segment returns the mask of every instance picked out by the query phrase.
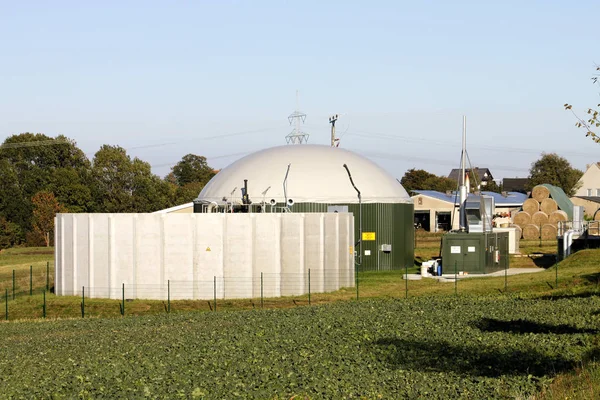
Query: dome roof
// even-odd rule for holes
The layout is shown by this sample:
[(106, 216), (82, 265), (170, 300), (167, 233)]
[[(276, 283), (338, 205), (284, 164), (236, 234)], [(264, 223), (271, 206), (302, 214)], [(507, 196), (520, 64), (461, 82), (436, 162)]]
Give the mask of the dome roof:
[[(279, 203), (285, 203), (286, 195), (296, 203), (358, 203), (357, 194), (350, 181), (344, 165), (348, 166), (356, 187), (360, 190), (363, 203), (412, 203), (412, 199), (398, 181), (377, 165), (364, 157), (344, 149), (320, 145), (286, 145), (266, 149), (253, 153), (240, 159), (218, 172), (204, 188), (196, 199), (201, 202), (215, 202), (221, 204), (228, 200), (241, 201), (241, 189), (244, 185), (244, 180), (248, 179), (248, 196), (253, 203), (268, 202), (273, 198)], [(286, 193), (282, 187), (289, 164)]]

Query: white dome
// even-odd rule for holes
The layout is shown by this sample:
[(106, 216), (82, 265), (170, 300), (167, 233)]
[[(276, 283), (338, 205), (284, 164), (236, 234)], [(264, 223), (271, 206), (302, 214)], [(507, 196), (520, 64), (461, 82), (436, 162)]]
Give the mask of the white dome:
[[(204, 188), (198, 196), (198, 201), (224, 203), (223, 197), (230, 201), (241, 201), (241, 189), (244, 185), (244, 179), (248, 179), (248, 196), (254, 204), (274, 199), (279, 203), (285, 203), (285, 198), (283, 184), (288, 166), (290, 165), (286, 189), (287, 199), (292, 199), (296, 203), (358, 203), (357, 193), (352, 186), (343, 164), (347, 165), (355, 185), (360, 190), (363, 203), (412, 203), (412, 199), (398, 181), (377, 165), (364, 157), (344, 149), (320, 145), (285, 145), (259, 151), (240, 159), (218, 172)], [(261, 194), (268, 188), (266, 195)]]

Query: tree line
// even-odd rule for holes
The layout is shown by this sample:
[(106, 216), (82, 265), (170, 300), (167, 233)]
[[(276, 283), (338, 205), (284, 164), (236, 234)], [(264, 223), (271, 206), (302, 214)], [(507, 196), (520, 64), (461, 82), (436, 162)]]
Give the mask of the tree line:
[[(560, 187), (570, 197), (574, 195), (580, 185), (579, 180), (583, 174), (583, 171), (572, 167), (569, 161), (555, 153), (542, 153), (540, 158), (532, 163), (527, 179), (527, 183), (524, 187), (525, 191), (531, 191), (536, 185), (545, 184), (549, 184)], [(433, 174), (421, 169), (416, 169), (412, 168), (406, 172), (400, 182), (409, 193), (415, 190), (431, 190), (443, 192), (450, 190), (458, 190), (458, 185), (457, 181), (449, 178)], [(502, 184), (498, 184), (491, 180), (482, 190), (500, 193), (503, 191)]]
[(152, 173), (150, 164), (136, 157), (132, 157), (120, 146), (102, 145), (90, 161), (75, 141), (61, 135), (54, 138), (42, 134), (24, 133), (8, 137), (0, 147), (0, 248), (23, 244), (34, 246), (49, 245), (53, 240), (53, 227), (54, 215), (58, 212), (95, 212), (102, 213), (151, 212), (192, 201), (215, 174), (214, 170), (209, 166), (205, 157), (188, 153), (174, 166), (166, 177), (162, 178)]

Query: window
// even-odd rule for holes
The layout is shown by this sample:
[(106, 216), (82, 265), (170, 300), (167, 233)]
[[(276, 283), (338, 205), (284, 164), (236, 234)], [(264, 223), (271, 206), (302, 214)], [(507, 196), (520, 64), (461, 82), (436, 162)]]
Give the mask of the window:
[(587, 189), (587, 196), (592, 196), (592, 189)]
[(596, 189), (596, 196), (600, 196), (600, 189)]

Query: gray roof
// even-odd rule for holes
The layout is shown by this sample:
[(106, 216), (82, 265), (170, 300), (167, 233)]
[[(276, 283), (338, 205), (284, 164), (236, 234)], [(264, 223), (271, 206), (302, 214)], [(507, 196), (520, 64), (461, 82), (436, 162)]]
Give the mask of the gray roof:
[(529, 180), (528, 178), (504, 178), (503, 181), (503, 190), (508, 191), (524, 192), (525, 193), (527, 191), (525, 187), (527, 184)]
[(583, 199), (589, 201), (593, 202), (600, 203), (600, 196), (574, 196), (574, 197)]
[[(472, 169), (477, 175), (477, 180), (478, 182), (487, 181), (493, 180), (493, 176), (488, 168), (480, 168), (476, 167)], [(448, 178), (458, 181), (460, 174), (461, 169), (452, 169), (449, 175), (448, 174)], [(465, 169), (466, 172), (470, 172), (470, 169)], [(487, 173), (488, 177), (483, 177)]]
[[(482, 191), (480, 194), (493, 197), (496, 206), (511, 207), (521, 207), (523, 203), (527, 198), (527, 195), (519, 192), (508, 192), (506, 197), (499, 193), (487, 191)], [(430, 190), (414, 190), (413, 192), (447, 202), (454, 203), (457, 207), (459, 204), (459, 197), (458, 192), (454, 191), (450, 192), (449, 194)]]

